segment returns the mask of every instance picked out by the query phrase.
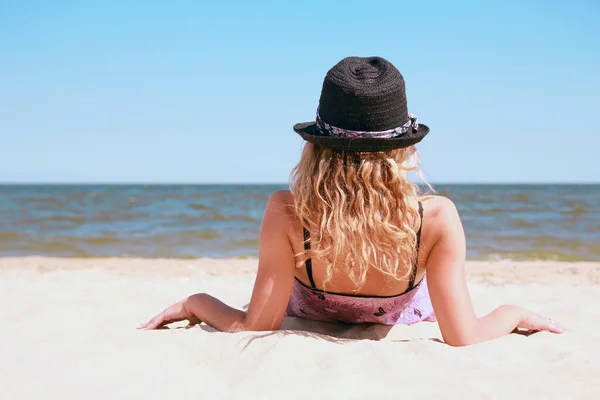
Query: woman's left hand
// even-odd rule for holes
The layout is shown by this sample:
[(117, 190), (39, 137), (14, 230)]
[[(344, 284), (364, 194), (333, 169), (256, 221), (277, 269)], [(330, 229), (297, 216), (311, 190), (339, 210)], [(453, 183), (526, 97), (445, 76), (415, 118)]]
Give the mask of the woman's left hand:
[(187, 320), (189, 323), (187, 327), (202, 323), (203, 322), (193, 314), (188, 311), (185, 306), (187, 299), (185, 299), (168, 307), (162, 312), (151, 319), (149, 321), (138, 326), (138, 329), (150, 330), (160, 328), (172, 323)]

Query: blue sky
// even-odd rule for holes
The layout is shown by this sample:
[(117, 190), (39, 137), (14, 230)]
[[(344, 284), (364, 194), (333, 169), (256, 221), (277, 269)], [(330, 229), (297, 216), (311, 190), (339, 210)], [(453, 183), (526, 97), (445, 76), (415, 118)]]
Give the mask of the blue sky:
[(419, 146), (424, 171), (431, 182), (600, 182), (600, 4), (596, 1), (378, 1), (218, 1), (0, 1), (0, 182), (106, 182), (285, 183), (300, 154), (302, 141), (292, 130), (293, 123), (313, 120), (322, 82), (327, 70), (343, 57), (379, 55), (393, 62), (405, 76), (410, 111), (431, 127), (431, 133)]

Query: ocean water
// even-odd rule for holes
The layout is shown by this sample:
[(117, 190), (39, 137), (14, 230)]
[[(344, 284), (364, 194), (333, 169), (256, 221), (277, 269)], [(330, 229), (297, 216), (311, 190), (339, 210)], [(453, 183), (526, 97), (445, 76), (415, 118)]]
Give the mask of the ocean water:
[[(79, 257), (257, 257), (258, 235), (266, 201), (272, 193), (287, 187), (283, 185), (0, 185), (0, 256), (37, 255)], [(473, 260), (527, 260), (600, 261), (600, 185), (435, 185), (437, 193), (451, 198), (458, 206), (467, 237), (467, 258)]]

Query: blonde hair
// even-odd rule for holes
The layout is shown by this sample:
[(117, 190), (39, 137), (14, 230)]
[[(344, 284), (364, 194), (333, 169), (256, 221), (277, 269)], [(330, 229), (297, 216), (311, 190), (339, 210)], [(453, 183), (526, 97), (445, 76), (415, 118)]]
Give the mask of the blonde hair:
[(415, 146), (384, 152), (362, 153), (336, 151), (307, 142), (298, 165), (292, 170), (290, 187), (293, 194), (296, 212), (303, 226), (311, 232), (311, 250), (296, 254), (297, 266), (301, 266), (307, 257), (315, 257), (326, 263), (327, 275), (324, 285), (330, 281), (334, 271), (346, 273), (358, 290), (364, 285), (368, 271), (373, 268), (384, 274), (397, 280), (407, 280), (417, 256), (416, 252), (417, 232), (421, 223), (418, 212), (418, 202), (421, 194), (419, 186), (408, 180), (407, 173), (414, 170), (424, 182), (420, 172), (418, 154)]

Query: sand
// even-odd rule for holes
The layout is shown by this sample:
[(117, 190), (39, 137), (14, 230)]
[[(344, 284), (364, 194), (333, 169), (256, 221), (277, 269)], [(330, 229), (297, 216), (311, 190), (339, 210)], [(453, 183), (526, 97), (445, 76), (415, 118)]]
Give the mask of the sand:
[(203, 324), (186, 330), (182, 324), (159, 331), (137, 331), (136, 326), (175, 301), (195, 292), (208, 292), (239, 308), (249, 301), (257, 260), (66, 259), (30, 257), (0, 259), (0, 302), (2, 306), (0, 338), (0, 397), (4, 399), (155, 399), (173, 398), (244, 399), (297, 399), (318, 398), (371, 399), (438, 399), (442, 398), (483, 399), (599, 399), (600, 394), (600, 263), (508, 262), (468, 262), (468, 281), (477, 313), (481, 315), (504, 303), (518, 304), (568, 324), (572, 331), (562, 335), (539, 333), (531, 336), (513, 335), (466, 348), (453, 348), (443, 343), (436, 323), (422, 323), (408, 327), (359, 326), (345, 327), (286, 318), (282, 332), (221, 333)]

